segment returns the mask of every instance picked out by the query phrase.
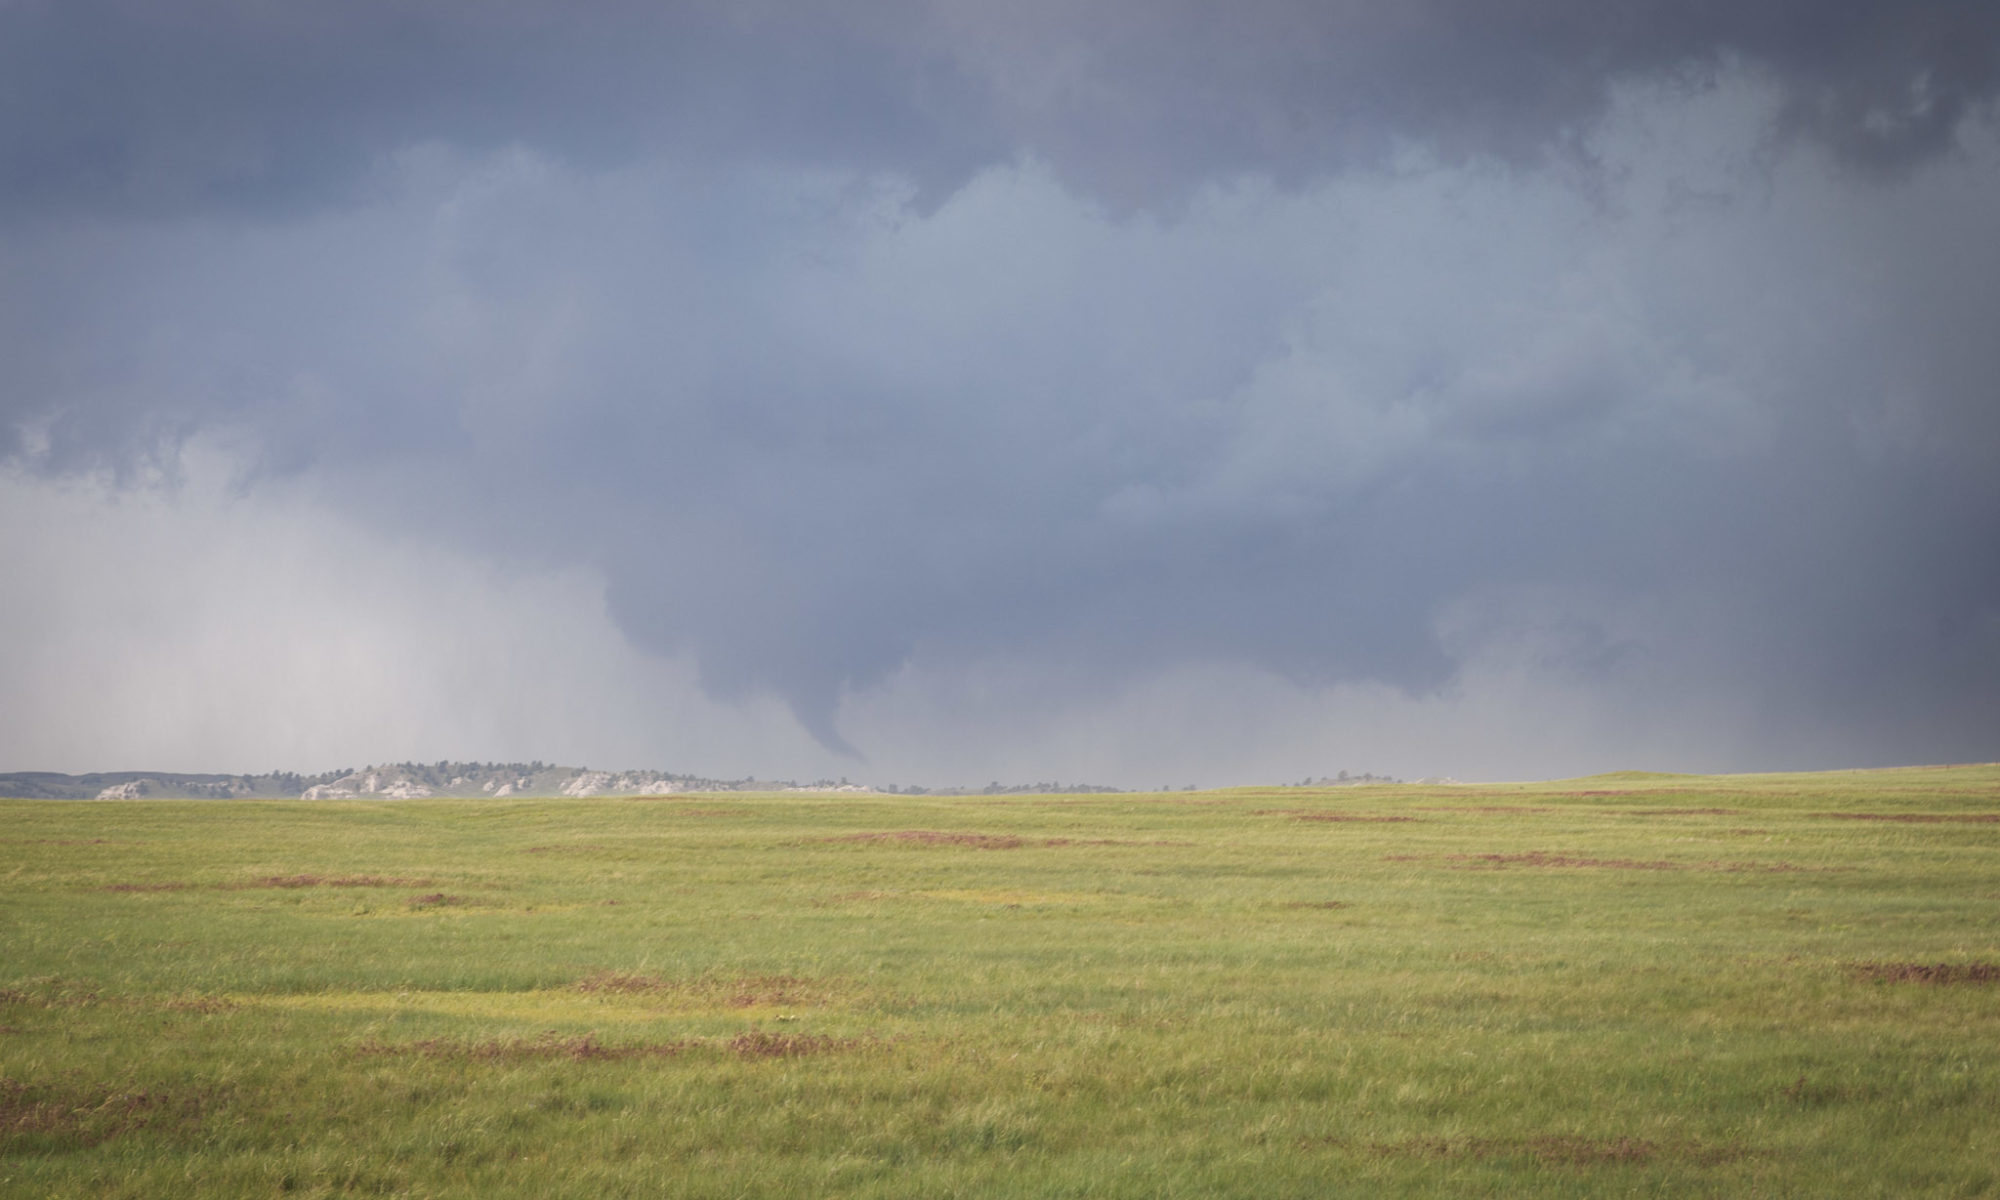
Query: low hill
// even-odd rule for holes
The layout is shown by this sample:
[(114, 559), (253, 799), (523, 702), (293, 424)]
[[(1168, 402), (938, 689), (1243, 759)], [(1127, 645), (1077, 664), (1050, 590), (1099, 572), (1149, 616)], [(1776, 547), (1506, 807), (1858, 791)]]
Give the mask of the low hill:
[(0, 796), (34, 799), (243, 798), (341, 799), (366, 797), (415, 798), (438, 796), (574, 796), (786, 788), (788, 783), (748, 780), (724, 781), (657, 771), (610, 772), (540, 763), (469, 763), (442, 761), (434, 763), (399, 763), (305, 775), (288, 772), (248, 775), (129, 771), (71, 775), (52, 772), (0, 773)]

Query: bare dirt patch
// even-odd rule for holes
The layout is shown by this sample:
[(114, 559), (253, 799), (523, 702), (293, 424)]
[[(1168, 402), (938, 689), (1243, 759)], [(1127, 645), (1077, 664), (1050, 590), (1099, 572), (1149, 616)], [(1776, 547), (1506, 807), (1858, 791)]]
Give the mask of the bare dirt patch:
[(169, 998), (158, 1002), (157, 1007), (169, 1011), (203, 1014), (214, 1014), (232, 1011), (243, 1006), (238, 1002), (224, 997), (200, 995), (183, 995)]
[(421, 909), (463, 905), (467, 902), (465, 897), (451, 895), (441, 892), (436, 892), (410, 896), (406, 902), (407, 906), (413, 909)]
[(199, 1095), (178, 1095), (152, 1089), (106, 1085), (82, 1086), (27, 1082), (0, 1077), (0, 1145), (11, 1151), (88, 1147), (150, 1126), (185, 1125), (198, 1121), (208, 1101)]
[[(368, 875), (345, 875), (293, 874), (261, 877), (252, 880), (212, 885), (219, 890), (295, 889), (323, 887), (341, 888), (418, 887), (429, 885), (432, 881), (424, 878)], [(156, 881), (152, 882), (123, 882), (107, 885), (102, 890), (115, 893), (171, 892), (194, 889), (202, 885), (184, 881)]]
[(588, 993), (619, 994), (641, 994), (675, 989), (676, 985), (658, 976), (627, 972), (599, 971), (578, 981), (573, 985), (576, 990)]
[(807, 1034), (786, 1034), (752, 1030), (726, 1038), (689, 1038), (655, 1042), (605, 1043), (594, 1032), (567, 1036), (551, 1031), (529, 1038), (506, 1038), (479, 1040), (436, 1038), (401, 1043), (365, 1042), (356, 1051), (364, 1056), (400, 1056), (494, 1062), (555, 1061), (602, 1062), (674, 1057), (693, 1052), (720, 1052), (747, 1060), (792, 1058), (851, 1049), (864, 1044), (859, 1040)]
[(1488, 815), (1547, 814), (1565, 811), (1554, 807), (1513, 805), (1422, 805), (1411, 807), (1418, 811), (1470, 813)]
[(1419, 818), (1403, 815), (1360, 813), (1318, 810), (1275, 809), (1271, 810), (1254, 810), (1252, 815), (1270, 815), (1285, 816), (1297, 821), (1336, 823), (1417, 823)]
[(836, 1039), (825, 1035), (785, 1034), (756, 1030), (736, 1035), (726, 1043), (727, 1049), (739, 1057), (749, 1059), (791, 1058), (848, 1048), (858, 1043)]
[(1683, 864), (1662, 860), (1643, 860), (1595, 857), (1554, 852), (1530, 851), (1525, 853), (1447, 854), (1445, 859), (1478, 867), (1594, 868), (1601, 869), (1666, 871), (1686, 869)]
[(104, 1002), (104, 998), (94, 986), (53, 977), (46, 977), (24, 981), (23, 986), (0, 988), (0, 1003), (54, 1009), (87, 1008)]
[[(303, 873), (299, 874), (267, 876), (249, 880), (205, 885), (184, 881), (120, 882), (102, 886), (101, 891), (123, 894), (167, 893), (206, 888), (223, 891), (272, 890), (295, 890), (319, 888), (387, 888), (432, 886), (433, 880), (421, 877), (386, 876), (361, 874), (329, 875)], [(462, 898), (437, 894), (442, 899), (432, 900), (431, 904), (463, 902)]]
[(550, 1031), (531, 1038), (503, 1038), (479, 1040), (433, 1038), (393, 1044), (374, 1041), (363, 1043), (357, 1052), (365, 1056), (404, 1056), (496, 1062), (550, 1060), (601, 1061), (674, 1056), (694, 1044), (688, 1040), (642, 1043), (606, 1044), (594, 1033), (566, 1036)]
[(1861, 977), (1879, 982), (1911, 982), (1940, 985), (1951, 984), (1983, 984), (2000, 983), (2000, 964), (1979, 962), (1959, 963), (1864, 962), (1852, 964), (1850, 970)]
[(246, 882), (218, 885), (223, 888), (234, 890), (259, 889), (296, 889), (322, 887), (351, 888), (422, 887), (433, 882), (427, 878), (357, 874), (328, 876), (315, 874), (294, 874), (263, 877)]

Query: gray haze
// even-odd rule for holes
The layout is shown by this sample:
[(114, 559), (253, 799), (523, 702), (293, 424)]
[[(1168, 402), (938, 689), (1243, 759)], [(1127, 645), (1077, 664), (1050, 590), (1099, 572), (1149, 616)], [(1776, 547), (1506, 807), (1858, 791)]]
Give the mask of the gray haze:
[(347, 762), (459, 756), (938, 784), (1058, 777), (1147, 786), (1333, 773), (1547, 775), (1617, 766), (1742, 769), (2000, 758), (2000, 9), (1985, 3), (1260, 3), (958, 4), (126, 3), (0, 3), (0, 548), (16, 580), (0, 597), (0, 764), (13, 769), (312, 770)]

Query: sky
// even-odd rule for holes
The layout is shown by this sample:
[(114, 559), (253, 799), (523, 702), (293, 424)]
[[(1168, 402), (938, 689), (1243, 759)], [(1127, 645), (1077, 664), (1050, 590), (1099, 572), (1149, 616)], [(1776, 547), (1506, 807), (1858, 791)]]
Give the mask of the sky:
[(310, 771), (406, 759), (485, 759), (927, 786), (1054, 780), (1142, 787), (1282, 782), (1346, 771), (1475, 779), (1550, 778), (1614, 769), (1742, 771), (2000, 760), (2000, 9), (1985, 0), (1434, 0), (642, 2), (555, 0), (0, 0), (0, 769)]

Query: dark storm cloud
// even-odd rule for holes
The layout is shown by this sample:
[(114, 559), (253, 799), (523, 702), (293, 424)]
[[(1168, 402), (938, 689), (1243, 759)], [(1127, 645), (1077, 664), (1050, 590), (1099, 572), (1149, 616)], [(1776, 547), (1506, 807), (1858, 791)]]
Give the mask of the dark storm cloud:
[(1340, 162), (1377, 156), (1397, 138), (1416, 139), (1448, 154), (1496, 155), (1523, 162), (1583, 139), (1621, 80), (1668, 79), (1699, 88), (1719, 66), (1742, 59), (1769, 73), (1786, 94), (1780, 129), (1822, 139), (1858, 165), (1901, 167), (1946, 147), (1968, 110), (1990, 103), (1995, 88), (2000, 12), (1978, 1), (1929, 4), (1771, 0), (1741, 4), (1542, 0), (1444, 0), (1406, 5), (1272, 1), (1244, 6), (1141, 2), (1092, 6), (1083, 14), (1053, 2), (961, 12), (946, 43), (993, 93), (1007, 127), (1075, 175), (1116, 196), (1138, 201), (1177, 181), (1218, 172), (1261, 171), (1292, 179)]
[(1501, 650), (1553, 678), (1749, 698), (1793, 753), (1925, 758), (1982, 754), (1999, 719), (2000, 472), (1991, 317), (2000, 310), (1991, 107), (2000, 16), (1989, 4), (1040, 4), (320, 6), (55, 3), (0, 7), (0, 449), (47, 472), (139, 465), (193, 436), (221, 440), (260, 478), (304, 480), (344, 513), (512, 563), (599, 571), (617, 623), (641, 646), (689, 655), (715, 695), (781, 694), (821, 740), (839, 745), (842, 703), (915, 665), (946, 675), (997, 659), (1042, 664), (1074, 690), (1184, 662), (1248, 663), (1306, 688), (1373, 679), (1426, 695)]
[(1293, 180), (1412, 138), (1448, 151), (1527, 159), (1584, 135), (1619, 80), (1678, 75), (1692, 85), (1732, 56), (1767, 69), (1786, 91), (1783, 128), (1822, 139), (1856, 163), (1896, 168), (1946, 147), (1967, 111), (1992, 101), (2000, 42), (2000, 11), (1980, 0), (1713, 3), (1444, 0), (1413, 4), (1271, 0), (1234, 4), (1133, 0), (1090, 5), (869, 2), (841, 5), (439, 2), (359, 5), (210, 0), (164, 5), (134, 0), (16, 0), (0, 13), (0, 195), (10, 207), (171, 211), (308, 207), (349, 200), (385, 150), (431, 139), (473, 149), (524, 143), (584, 165), (624, 161), (640, 153), (733, 157), (899, 171), (941, 196), (978, 167), (1028, 149), (1118, 204), (1145, 203), (1215, 173), (1262, 172)]
[(269, 213), (352, 203), (385, 152), (431, 140), (474, 150), (526, 143), (584, 165), (604, 165), (658, 150), (698, 156), (732, 155), (930, 173), (963, 169), (995, 147), (958, 142), (970, 129), (934, 127), (954, 117), (950, 97), (926, 98), (921, 70), (856, 23), (809, 11), (741, 17), (725, 4), (591, 3), (264, 4), (249, 0), (200, 0), (183, 6), (100, 0), (56, 3), (29, 1), (10, 6), (0, 53), (5, 200), (18, 210)]

